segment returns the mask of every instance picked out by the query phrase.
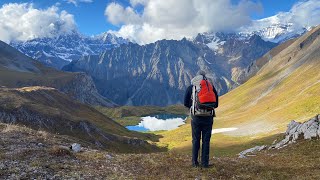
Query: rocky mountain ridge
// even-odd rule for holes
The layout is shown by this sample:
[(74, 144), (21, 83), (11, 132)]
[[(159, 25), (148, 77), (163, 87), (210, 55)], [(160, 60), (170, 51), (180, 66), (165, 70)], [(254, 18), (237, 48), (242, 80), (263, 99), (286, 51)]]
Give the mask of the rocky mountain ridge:
[(83, 73), (69, 73), (56, 70), (52, 68), (47, 67), (21, 53), (12, 47), (3, 42), (0, 42), (0, 85), (11, 88), (19, 87), (34, 86), (42, 86), (53, 87), (69, 95), (76, 100), (93, 105), (110, 106), (115, 106), (115, 104), (110, 101), (99, 94), (93, 82), (91, 77)]
[(277, 44), (263, 41), (259, 36), (248, 37), (247, 41), (241, 41), (229, 34), (224, 45), (223, 53), (217, 54), (204, 44), (197, 41), (193, 42), (183, 39), (179, 41), (175, 40), (163, 40), (142, 46), (132, 43), (119, 45), (120, 47), (107, 50), (98, 56), (98, 55), (85, 56), (78, 60), (72, 62), (62, 69), (66, 71), (79, 72), (84, 72), (90, 75), (94, 81), (100, 94), (121, 105), (157, 105), (164, 106), (172, 104), (181, 103), (183, 98), (184, 90), (190, 85), (190, 81), (200, 69), (207, 72), (209, 77), (213, 79), (216, 87), (221, 95), (227, 92), (239, 84), (237, 76), (253, 61), (260, 57)]
[(9, 43), (14, 47), (20, 51), (28, 56), (41, 62), (48, 66), (53, 67), (59, 69), (66, 65), (73, 60), (77, 60), (84, 55), (92, 55), (99, 54), (105, 50), (117, 47), (121, 44), (125, 44), (129, 41), (127, 40), (109, 33), (105, 33), (95, 36), (90, 37), (83, 35), (78, 32), (72, 32), (74, 33), (59, 36), (51, 38), (39, 38), (23, 42), (18, 41)]

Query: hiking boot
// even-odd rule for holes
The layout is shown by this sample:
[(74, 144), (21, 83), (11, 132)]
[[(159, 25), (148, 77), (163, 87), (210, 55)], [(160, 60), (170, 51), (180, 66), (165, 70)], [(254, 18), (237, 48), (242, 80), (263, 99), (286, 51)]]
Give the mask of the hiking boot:
[(209, 168), (209, 165), (202, 165), (202, 168)]
[(208, 168), (213, 167), (213, 164), (202, 164), (201, 167), (204, 168)]
[(196, 167), (195, 168), (199, 167), (199, 163), (195, 162), (197, 163), (192, 163), (192, 167)]

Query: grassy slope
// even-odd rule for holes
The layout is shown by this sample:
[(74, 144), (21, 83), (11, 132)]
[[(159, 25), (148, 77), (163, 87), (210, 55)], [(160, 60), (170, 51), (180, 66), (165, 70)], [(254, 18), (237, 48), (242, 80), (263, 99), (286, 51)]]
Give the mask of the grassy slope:
[[(238, 153), (246, 149), (259, 145), (271, 144), (275, 139), (280, 139), (284, 136), (281, 134), (276, 134), (268, 136), (256, 138), (249, 137), (251, 136), (241, 137), (231, 136), (223, 134), (213, 134), (211, 140), (211, 154), (216, 157), (227, 156), (237, 156)], [(157, 132), (155, 133), (164, 137), (159, 139), (158, 145), (169, 149), (173, 151), (177, 151), (177, 152), (190, 154), (192, 144), (191, 129), (190, 118), (186, 124), (177, 129), (169, 131)], [(214, 123), (214, 129), (216, 126)]]
[[(294, 119), (298, 121), (302, 121), (314, 116), (320, 112), (320, 108), (319, 104), (320, 100), (320, 50), (320, 36), (313, 37), (319, 33), (319, 27), (309, 33), (298, 39), (289, 46), (272, 58), (257, 74), (244, 84), (221, 97), (219, 108), (217, 110), (217, 118), (215, 118), (214, 128), (222, 128), (235, 127), (240, 128), (236, 131), (223, 134), (214, 134), (212, 140), (212, 150), (214, 150), (214, 154), (234, 154), (234, 150), (228, 147), (236, 148), (235, 146), (239, 145), (238, 152), (247, 148), (247, 144), (253, 144), (270, 143), (273, 139), (264, 138), (284, 131), (288, 122)], [(169, 145), (169, 148), (176, 148), (190, 151), (191, 147), (191, 128), (189, 123), (180, 128), (172, 131), (159, 133), (165, 137), (160, 140), (160, 145)], [(301, 50), (300, 44), (305, 44)]]
[(259, 73), (243, 85), (222, 97), (220, 106), (217, 111), (218, 117), (217, 126), (222, 126), (226, 127), (235, 126), (243, 129), (243, 131), (248, 131), (254, 124), (266, 126), (257, 128), (252, 134), (247, 132), (240, 133), (240, 135), (253, 135), (270, 132), (279, 132), (283, 131), (289, 121), (293, 119), (300, 121), (307, 119), (320, 112), (320, 107), (318, 104), (320, 100), (320, 74), (319, 70), (320, 66), (320, 53), (318, 50), (320, 46), (320, 37), (318, 36), (311, 46), (301, 49), (299, 48), (299, 44), (309, 37), (312, 32), (299, 39), (272, 59), (272, 60), (261, 69)]
[[(3, 87), (14, 88), (18, 87), (35, 86), (42, 86), (53, 87), (62, 91), (66, 93), (70, 96), (75, 98), (79, 98), (81, 90), (79, 86), (83, 86), (85, 85), (82, 78), (84, 78), (84, 74), (80, 72), (75, 73), (59, 71), (50, 67), (48, 67), (37, 61), (23, 54), (9, 45), (5, 44), (4, 42), (0, 41), (0, 86)], [(91, 97), (96, 99), (89, 99), (89, 97), (86, 97), (82, 100), (88, 103), (95, 102), (93, 101), (104, 102), (101, 104), (113, 104), (111, 101), (101, 96), (99, 97), (96, 93), (90, 94), (90, 93), (85, 96), (91, 95)], [(85, 88), (91, 88), (89, 86)]]
[[(39, 62), (32, 59), (24, 55), (10, 46), (0, 41), (0, 55), (1, 53), (0, 60), (0, 85), (8, 87), (18, 87), (22, 84), (30, 83), (35, 82), (42, 85), (46, 86), (54, 84), (59, 87), (67, 83), (73, 79), (76, 73), (71, 73), (59, 71), (50, 68), (43, 65)], [(22, 71), (18, 69), (26, 69), (29, 71)], [(13, 64), (17, 68), (10, 68)], [(9, 64), (9, 68), (7, 67)]]
[[(148, 140), (157, 140), (157, 136), (130, 131), (93, 108), (84, 104), (74, 101), (64, 94), (52, 88), (38, 87), (27, 87), (25, 88), (0, 88), (0, 110), (2, 110), (9, 113), (16, 110), (27, 110), (32, 112), (28, 114), (34, 115), (35, 113), (42, 117), (45, 117), (54, 121), (55, 123), (41, 122), (48, 125), (42, 126), (43, 129), (51, 132), (68, 135), (81, 139), (92, 142), (94, 138), (104, 144), (107, 149), (112, 150), (125, 152), (142, 151), (158, 151), (158, 148), (156, 148), (147, 144), (139, 146), (134, 146), (126, 143), (127, 139), (124, 137), (137, 138)], [(78, 127), (80, 122), (88, 122), (101, 130), (105, 134), (110, 135), (109, 140), (103, 139), (102, 136), (94, 132), (84, 133), (82, 129)], [(20, 119), (18, 123), (37, 129), (40, 124), (24, 121)], [(69, 126), (69, 122), (74, 124)]]

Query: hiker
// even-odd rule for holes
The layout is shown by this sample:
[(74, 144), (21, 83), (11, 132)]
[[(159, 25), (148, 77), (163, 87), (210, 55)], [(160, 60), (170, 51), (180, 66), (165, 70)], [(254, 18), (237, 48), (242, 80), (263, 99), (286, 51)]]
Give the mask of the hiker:
[(192, 128), (192, 167), (198, 167), (199, 165), (198, 156), (199, 152), (201, 135), (202, 135), (202, 142), (201, 163), (201, 167), (208, 168), (209, 164), (209, 160), (210, 140), (212, 132), (213, 118), (215, 117), (215, 113), (214, 108), (218, 108), (218, 95), (216, 90), (211, 79), (207, 79), (205, 71), (199, 71), (195, 77), (191, 80), (191, 84), (187, 89), (185, 95), (184, 101), (184, 105), (190, 109), (191, 118), (192, 118), (191, 124)]

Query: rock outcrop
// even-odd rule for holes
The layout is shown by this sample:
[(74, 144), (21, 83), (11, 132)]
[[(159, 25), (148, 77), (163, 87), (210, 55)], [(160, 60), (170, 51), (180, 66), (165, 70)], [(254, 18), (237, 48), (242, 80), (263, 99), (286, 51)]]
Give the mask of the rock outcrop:
[(293, 120), (288, 124), (288, 127), (285, 133), (285, 138), (279, 142), (274, 141), (273, 145), (267, 146), (268, 145), (257, 146), (243, 151), (239, 153), (239, 158), (244, 158), (250, 155), (263, 150), (268, 149), (280, 149), (285, 147), (289, 145), (290, 144), (295, 143), (300, 139), (309, 140), (315, 138), (320, 138), (320, 115), (316, 115), (315, 117), (303, 123), (297, 122)]
[(281, 141), (269, 147), (269, 149), (274, 148), (279, 149), (284, 147), (290, 144), (294, 143), (299, 139), (305, 139), (320, 138), (320, 115), (318, 115), (313, 118), (303, 123), (298, 122), (294, 121), (294, 120), (289, 123), (288, 128), (285, 134), (285, 138)]
[(245, 157), (250, 156), (250, 154), (258, 152), (263, 150), (267, 148), (267, 146), (265, 145), (261, 146), (256, 146), (252, 148), (245, 150), (239, 153), (239, 158), (247, 158)]

